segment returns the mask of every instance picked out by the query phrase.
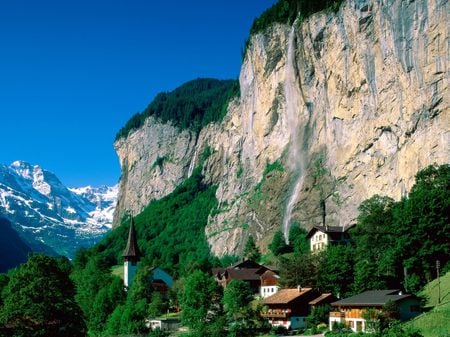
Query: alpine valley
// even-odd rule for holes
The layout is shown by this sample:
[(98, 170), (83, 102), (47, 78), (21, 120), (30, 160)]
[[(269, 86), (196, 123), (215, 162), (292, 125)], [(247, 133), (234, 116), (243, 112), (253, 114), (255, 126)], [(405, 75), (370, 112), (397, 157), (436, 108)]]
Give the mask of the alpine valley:
[(295, 13), (283, 21), (274, 15), (270, 24), (257, 25), (270, 20), (270, 11), (255, 23), (247, 43), (239, 79), (239, 90), (215, 121), (208, 123), (185, 123), (190, 117), (177, 116), (169, 102), (195, 86), (198, 97), (212, 88), (195, 81), (185, 84), (171, 93), (163, 93), (141, 114), (136, 116), (119, 132), (115, 145), (121, 163), (122, 175), (114, 221), (116, 227), (127, 209), (139, 214), (152, 200), (166, 196), (192, 174), (193, 168), (200, 165), (205, 182), (217, 186), (215, 196), (219, 206), (210, 212), (205, 228), (206, 239), (214, 255), (240, 254), (249, 234), (255, 238), (260, 249), (265, 251), (276, 230), (282, 230), (286, 237), (290, 225), (296, 223), (307, 229), (320, 224), (347, 227), (355, 224), (360, 203), (376, 194), (385, 195), (398, 200), (410, 191), (417, 172), (431, 164), (449, 163), (448, 12), (448, 1), (433, 0), (401, 1), (344, 0), (336, 10), (324, 10), (306, 17), (298, 18)]
[(9, 220), (24, 242), (32, 251), (41, 252), (54, 255), (58, 254), (72, 258), (79, 248), (92, 246), (110, 230), (117, 196), (117, 186), (111, 187), (98, 187), (68, 188), (63, 185), (56, 175), (38, 166), (21, 161), (15, 161), (10, 166), (0, 165), (0, 216)]

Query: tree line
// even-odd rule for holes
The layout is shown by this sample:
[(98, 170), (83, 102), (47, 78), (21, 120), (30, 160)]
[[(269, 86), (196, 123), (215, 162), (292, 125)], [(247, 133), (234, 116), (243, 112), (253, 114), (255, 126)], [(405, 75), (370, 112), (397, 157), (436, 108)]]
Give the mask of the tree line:
[(222, 80), (206, 78), (199, 78), (185, 83), (171, 92), (162, 92), (158, 94), (143, 112), (134, 114), (121, 130), (116, 134), (116, 140), (127, 137), (130, 132), (141, 127), (149, 116), (152, 116), (163, 123), (171, 121), (176, 127), (183, 129), (190, 129), (197, 133), (206, 125), (212, 122), (218, 122), (222, 120), (226, 113), (229, 101), (234, 97), (240, 94), (239, 84), (237, 80)]

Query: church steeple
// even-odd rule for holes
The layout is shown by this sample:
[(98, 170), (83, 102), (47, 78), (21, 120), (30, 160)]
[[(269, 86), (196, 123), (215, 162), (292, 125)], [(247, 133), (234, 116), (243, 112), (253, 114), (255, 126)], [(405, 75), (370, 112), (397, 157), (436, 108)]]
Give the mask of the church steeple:
[(138, 267), (138, 263), (142, 255), (137, 244), (137, 240), (136, 235), (133, 218), (131, 215), (131, 220), (129, 232), (127, 245), (125, 249), (123, 254), (124, 260), (124, 284), (127, 288), (130, 286), (135, 274)]
[(134, 225), (134, 221), (132, 215), (131, 218), (131, 222), (129, 232), (127, 245), (124, 251), (123, 256), (125, 261), (130, 261), (134, 265), (139, 261), (141, 256), (142, 256), (138, 246), (137, 241)]

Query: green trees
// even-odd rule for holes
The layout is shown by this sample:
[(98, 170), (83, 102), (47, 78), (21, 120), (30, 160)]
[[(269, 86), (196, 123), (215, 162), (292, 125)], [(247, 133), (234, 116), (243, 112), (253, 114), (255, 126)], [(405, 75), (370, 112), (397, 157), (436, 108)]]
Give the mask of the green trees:
[(189, 128), (198, 133), (202, 127), (211, 122), (219, 121), (225, 116), (228, 103), (232, 97), (239, 95), (239, 85), (238, 81), (232, 80), (222, 80), (202, 78), (187, 82), (171, 92), (165, 93), (159, 93), (143, 112), (135, 114), (117, 134), (116, 140), (127, 136), (132, 130), (137, 129), (143, 125), (146, 118), (152, 116), (164, 122), (171, 121), (174, 125), (183, 129)]
[(224, 291), (223, 300), (224, 310), (232, 319), (236, 319), (245, 314), (248, 309), (249, 303), (253, 300), (253, 296), (252, 291), (250, 287), (246, 282), (239, 280), (233, 280), (229, 284)]
[(294, 223), (289, 230), (289, 244), (292, 248), (293, 252), (296, 254), (302, 254), (310, 251), (310, 244), (308, 239), (306, 238), (307, 234), (307, 231), (298, 225), (299, 224)]
[(14, 336), (86, 336), (86, 328), (82, 312), (75, 300), (75, 288), (66, 271), (67, 264), (50, 257), (42, 255), (31, 255), (27, 262), (11, 273), (9, 281), (3, 292), (4, 304), (0, 312), (0, 321), (10, 329), (8, 334)]
[(356, 253), (355, 288), (356, 292), (360, 292), (370, 289), (382, 289), (387, 287), (389, 278), (394, 278), (397, 274), (392, 260), (394, 256), (388, 253), (395, 239), (395, 232), (392, 226), (393, 220), (392, 210), (394, 206), (394, 201), (392, 198), (376, 195), (371, 198), (363, 202), (358, 208), (360, 212), (357, 220), (358, 224), (351, 232), (356, 245)]
[(274, 23), (281, 23), (292, 24), (299, 13), (300, 13), (301, 17), (305, 18), (314, 13), (329, 8), (333, 10), (337, 10), (342, 2), (342, 0), (280, 0), (264, 12), (257, 18), (254, 21), (250, 31), (251, 35), (261, 32)]
[(438, 259), (443, 267), (448, 264), (450, 253), (450, 244), (448, 239), (450, 234), (450, 166), (446, 164), (438, 166), (430, 166), (417, 173), (416, 182), (407, 198), (402, 199), (394, 210), (397, 248), (396, 253), (401, 260), (399, 268), (405, 267), (407, 271), (407, 290), (416, 291), (428, 281), (436, 276), (435, 266)]
[(244, 258), (257, 262), (261, 259), (261, 254), (254, 240), (253, 236), (249, 235), (246, 242), (243, 253)]
[(184, 291), (181, 302), (182, 312), (182, 320), (184, 324), (188, 326), (195, 336), (203, 337), (219, 334), (223, 328), (220, 324), (221, 310), (220, 298), (221, 300), (222, 290), (213, 278), (207, 274), (200, 271), (196, 271), (186, 278)]
[[(445, 266), (449, 262), (450, 245), (448, 238), (450, 231), (450, 169), (449, 164), (438, 166), (430, 166), (417, 173), (416, 182), (408, 196), (397, 202), (387, 197), (375, 196), (362, 203), (360, 207), (360, 214), (356, 228), (351, 232), (356, 244), (355, 290), (360, 291), (368, 289), (395, 288), (402, 286), (411, 292), (416, 292), (435, 275), (435, 266), (436, 260), (440, 260), (441, 265)], [(402, 278), (404, 268), (406, 272), (406, 278)]]
[(77, 288), (76, 299), (82, 309), (87, 321), (88, 330), (90, 335), (99, 335), (104, 329), (109, 316), (117, 306), (125, 301), (125, 292), (123, 286), (123, 282), (120, 278), (111, 276), (110, 268), (106, 262), (98, 256), (90, 256), (79, 254), (75, 262), (76, 267), (72, 276)]
[(352, 294), (352, 288), (354, 277), (354, 248), (348, 245), (342, 245), (332, 246), (332, 245), (318, 255), (319, 263), (319, 268), (317, 284), (321, 291), (330, 292), (341, 297), (346, 297)]
[(269, 244), (269, 248), (275, 256), (278, 256), (287, 252), (289, 247), (286, 243), (283, 233), (279, 229), (274, 235), (274, 236), (271, 243)]
[[(205, 228), (210, 211), (218, 205), (215, 195), (216, 187), (205, 185), (200, 166), (193, 171), (191, 177), (178, 186), (172, 193), (161, 199), (152, 201), (140, 214), (135, 217), (135, 225), (139, 246), (150, 266), (158, 266), (169, 272), (175, 279), (188, 274), (196, 269), (208, 270), (213, 260), (205, 235)], [(121, 263), (123, 250), (126, 245), (126, 241), (129, 225), (125, 223), (114, 230), (90, 251), (93, 255), (98, 256), (110, 266)]]

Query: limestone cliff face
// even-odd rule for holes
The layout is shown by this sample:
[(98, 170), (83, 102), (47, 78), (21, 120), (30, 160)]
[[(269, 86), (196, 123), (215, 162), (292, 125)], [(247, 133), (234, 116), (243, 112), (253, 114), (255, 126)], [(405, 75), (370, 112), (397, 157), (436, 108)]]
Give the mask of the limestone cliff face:
[(449, 93), (448, 86), (449, 62), (448, 1), (440, 0), (403, 1), (399, 0), (376, 1), (352, 0), (345, 3), (338, 13), (319, 13), (294, 26), (274, 25), (265, 32), (252, 37), (240, 74), (241, 96), (231, 102), (225, 119), (219, 124), (211, 124), (196, 135), (149, 118), (144, 126), (115, 144), (122, 167), (119, 201), (115, 218), (116, 224), (126, 208), (138, 213), (151, 200), (169, 194), (176, 185), (188, 177), (203, 150), (209, 145), (213, 153), (204, 164), (203, 171), (207, 180), (218, 185), (219, 210), (210, 217), (206, 232), (212, 251), (217, 254), (239, 253), (249, 233), (257, 238), (261, 248), (265, 248), (274, 231), (280, 228), (286, 230), (295, 222), (306, 228), (325, 220), (327, 224), (345, 226), (355, 223), (359, 203), (377, 193), (398, 199), (412, 187), (415, 173), (431, 163), (449, 163)]

